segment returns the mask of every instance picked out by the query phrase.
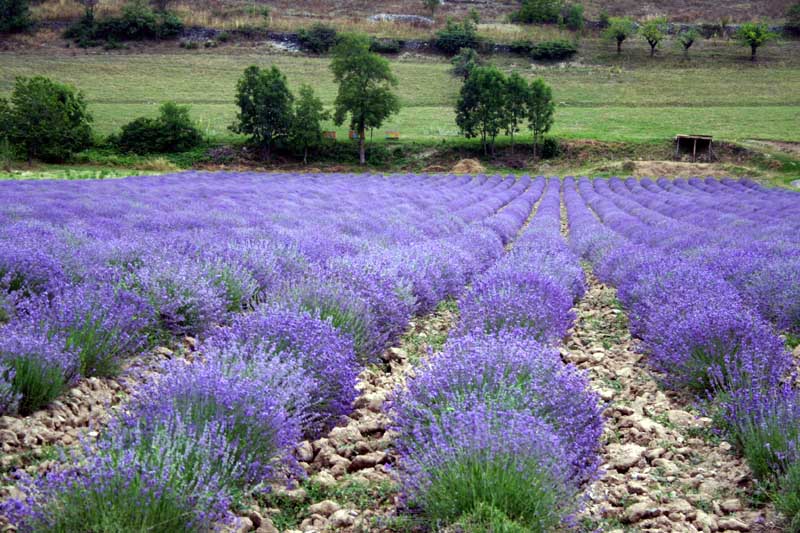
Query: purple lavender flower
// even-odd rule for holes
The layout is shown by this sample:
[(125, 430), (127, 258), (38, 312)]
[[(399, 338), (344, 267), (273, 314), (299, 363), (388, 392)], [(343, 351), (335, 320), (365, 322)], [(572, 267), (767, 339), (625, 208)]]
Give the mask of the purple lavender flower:
[(225, 357), (231, 350), (250, 361), (264, 355), (294, 361), (315, 381), (309, 399), (310, 407), (316, 414), (314, 426), (305, 428), (311, 434), (331, 425), (342, 415), (349, 412), (356, 395), (356, 377), (361, 368), (355, 356), (352, 340), (338, 332), (329, 322), (315, 317), (304, 311), (265, 305), (248, 314), (242, 315), (234, 319), (230, 326), (214, 331), (212, 337), (202, 344), (201, 352), (211, 359)]
[(449, 340), (443, 351), (433, 356), (409, 382), (407, 390), (398, 394), (391, 403), (396, 426), (401, 435), (399, 448), (403, 450), (410, 445), (424, 447), (428, 438), (427, 433), (444, 412), (467, 410), (476, 405), (483, 405), (502, 411), (514, 410), (526, 413), (549, 424), (564, 445), (560, 460), (567, 468), (568, 478), (577, 485), (590, 479), (595, 475), (599, 464), (597, 452), (602, 431), (602, 417), (598, 397), (589, 390), (587, 378), (573, 366), (563, 364), (558, 351), (544, 346), (526, 335), (526, 331), (516, 330), (487, 336), (478, 332)]

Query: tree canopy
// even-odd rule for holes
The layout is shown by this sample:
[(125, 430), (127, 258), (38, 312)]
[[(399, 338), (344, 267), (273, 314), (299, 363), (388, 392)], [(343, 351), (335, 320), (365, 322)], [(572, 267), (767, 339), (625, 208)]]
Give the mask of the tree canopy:
[(392, 90), (397, 84), (397, 80), (391, 71), (389, 62), (379, 55), (370, 51), (370, 39), (359, 35), (344, 35), (333, 50), (333, 56), (330, 67), (339, 86), (335, 104), (334, 120), (337, 125), (343, 124), (349, 115), (350, 129), (358, 133), (360, 164), (366, 164), (365, 147), (365, 138), (366, 130), (380, 127), (388, 117), (398, 112), (400, 107), (399, 100)]
[(292, 121), (292, 107), (293, 97), (288, 87), (285, 76), (274, 66), (268, 69), (262, 69), (256, 66), (249, 66), (237, 83), (236, 94), (236, 102), (239, 108), (235, 122), (231, 127), (231, 131), (248, 135), (252, 142), (264, 148), (268, 159), (271, 154), (271, 150), (275, 140), (288, 136)]

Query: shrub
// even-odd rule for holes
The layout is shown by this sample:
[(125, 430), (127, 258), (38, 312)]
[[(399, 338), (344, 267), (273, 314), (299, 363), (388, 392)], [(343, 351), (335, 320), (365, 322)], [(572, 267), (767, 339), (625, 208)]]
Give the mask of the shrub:
[(561, 456), (562, 475), (576, 487), (595, 476), (599, 465), (597, 452), (602, 431), (602, 417), (596, 394), (590, 391), (586, 377), (573, 366), (564, 365), (556, 349), (548, 347), (517, 331), (507, 331), (492, 335), (486, 335), (476, 330), (468, 335), (450, 338), (441, 353), (433, 355), (416, 377), (409, 380), (405, 391), (398, 393), (391, 403), (397, 425), (402, 434), (399, 448), (405, 456), (408, 445), (416, 449), (435, 441), (431, 436), (437, 422), (448, 413), (466, 412), (482, 406), (499, 411), (524, 413), (547, 424), (564, 446)]
[(357, 363), (352, 341), (336, 330), (331, 323), (317, 318), (305, 311), (288, 309), (265, 304), (254, 312), (236, 318), (229, 327), (218, 329), (202, 347), (203, 353), (212, 358), (222, 357), (227, 353), (234, 353), (248, 361), (263, 358), (266, 354), (297, 365), (315, 382), (309, 396), (310, 411), (305, 429), (308, 434), (315, 434), (336, 423), (339, 417), (349, 412), (356, 394), (355, 383), (360, 367)]
[(533, 59), (551, 61), (561, 61), (572, 58), (578, 51), (576, 46), (571, 42), (563, 40), (555, 40), (553, 41), (547, 41), (539, 43), (532, 47), (530, 54)]
[(335, 28), (321, 23), (317, 23), (306, 29), (301, 29), (298, 33), (298, 37), (301, 47), (305, 50), (317, 54), (323, 54), (329, 51), (338, 41), (338, 34)]
[(63, 162), (75, 153), (92, 145), (91, 115), (87, 112), (87, 105), (82, 93), (70, 86), (58, 83), (44, 77), (37, 76), (30, 78), (17, 78), (11, 98), (11, 107), (7, 119), (10, 125), (9, 139), (11, 143), (21, 148), (29, 159), (36, 158), (51, 162)]
[(154, 119), (141, 117), (123, 126), (121, 133), (115, 141), (119, 149), (125, 152), (131, 152), (140, 154), (153, 153), (183, 152), (188, 151), (200, 145), (203, 141), (202, 135), (189, 116), (189, 107), (178, 105), (172, 102), (166, 102), (159, 107), (160, 116)]
[(149, 253), (143, 257), (142, 263), (131, 272), (123, 274), (121, 281), (122, 285), (145, 297), (155, 312), (158, 327), (161, 332), (176, 336), (193, 335), (201, 335), (226, 316), (227, 301), (224, 286), (211, 279), (205, 266), (199, 262), (183, 256), (155, 253)]
[(510, 52), (523, 55), (529, 55), (533, 49), (535, 45), (531, 40), (523, 39), (518, 40), (514, 40), (509, 46)]
[(599, 15), (599, 21), (598, 19), (600, 29), (605, 29), (609, 27), (611, 22), (611, 18), (608, 12), (604, 8)]
[(381, 39), (373, 38), (370, 45), (370, 51), (385, 54), (392, 54), (399, 53), (402, 48), (401, 42), (395, 39)]
[[(74, 355), (63, 351), (63, 345), (46, 338), (41, 332), (29, 330), (14, 324), (9, 324), (0, 329), (0, 380), (7, 391), (9, 385), (15, 401), (10, 402), (6, 399), (6, 408), (16, 407), (20, 414), (27, 415), (47, 405), (63, 393), (72, 383), (78, 372), (78, 361)], [(4, 395), (8, 399), (8, 391)]]
[(161, 380), (144, 385), (132, 398), (115, 433), (135, 442), (137, 434), (146, 437), (166, 428), (186, 426), (201, 433), (208, 432), (219, 437), (214, 444), (224, 442), (220, 449), (230, 455), (229, 467), (216, 472), (222, 487), (242, 489), (248, 485), (277, 480), (284, 471), (284, 467), (293, 465), (292, 450), (301, 437), (301, 429), (308, 414), (309, 396), (313, 391), (314, 383), (296, 362), (283, 360), (272, 350), (266, 349), (256, 358), (245, 360), (234, 350), (188, 364), (182, 360), (167, 361)]
[(452, 19), (448, 19), (445, 27), (437, 32), (434, 39), (434, 47), (446, 54), (451, 55), (457, 54), (460, 50), (466, 48), (477, 49), (480, 43), (475, 24), (467, 18), (460, 23)]
[(38, 300), (38, 305), (24, 308), (25, 313), (24, 320), (29, 323), (31, 329), (41, 328), (51, 340), (63, 343), (63, 351), (77, 355), (79, 362), (79, 373), (83, 376), (109, 376), (118, 373), (123, 358), (134, 354), (146, 346), (146, 334), (152, 327), (153, 314), (151, 309), (140, 297), (124, 290), (117, 290), (110, 286), (94, 287), (88, 284), (65, 288), (47, 299)]
[(24, 496), (0, 504), (0, 511), (21, 531), (124, 531), (131, 527), (152, 531), (171, 531), (187, 533), (204, 529), (210, 523), (229, 524), (234, 521), (228, 510), (233, 500), (222, 484), (220, 472), (234, 470), (239, 467), (230, 446), (213, 426), (196, 427), (177, 421), (167, 421), (151, 433), (123, 434), (101, 442), (99, 452), (87, 449), (88, 461), (82, 465), (76, 460), (65, 468), (49, 472), (40, 478), (34, 479), (22, 474), (17, 486)]
[(99, 21), (95, 19), (93, 12), (87, 12), (80, 20), (65, 31), (65, 37), (73, 39), (81, 46), (85, 47), (98, 45), (102, 42), (160, 39), (166, 39), (178, 37), (182, 32), (184, 27), (182, 21), (173, 13), (164, 11), (160, 12), (154, 12), (149, 5), (141, 0), (134, 0), (124, 5), (121, 16), (108, 18)]
[(557, 138), (551, 137), (547, 137), (543, 139), (541, 149), (541, 157), (544, 159), (552, 159), (558, 157), (562, 152), (560, 143)]
[(784, 26), (785, 30), (792, 34), (796, 35), (800, 35), (800, 2), (796, 2), (787, 12), (786, 17), (786, 22)]
[(481, 65), (482, 61), (477, 52), (471, 48), (462, 48), (457, 55), (454, 56), (451, 61), (452, 67), (451, 73), (455, 76), (467, 80), (473, 69)]
[(572, 31), (581, 31), (584, 27), (584, 7), (580, 4), (569, 4), (564, 8), (563, 18), (565, 26)]
[(5, 33), (17, 32), (27, 29), (31, 24), (29, 9), (29, 0), (0, 0), (0, 34)]
[(561, 13), (562, 5), (562, 0), (523, 0), (522, 5), (518, 11), (511, 17), (515, 22), (529, 23), (558, 23)]

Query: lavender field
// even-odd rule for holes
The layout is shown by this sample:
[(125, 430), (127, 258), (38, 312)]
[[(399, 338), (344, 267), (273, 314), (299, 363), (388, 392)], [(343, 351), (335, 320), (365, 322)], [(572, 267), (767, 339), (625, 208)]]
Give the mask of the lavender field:
[(800, 410), (796, 374), (800, 322), (800, 195), (744, 180), (649, 180), (440, 175), (323, 175), (192, 172), (101, 181), (15, 181), (0, 184), (0, 526), (11, 531), (169, 532), (178, 531), (455, 531), (480, 532), (573, 531), (800, 531)]

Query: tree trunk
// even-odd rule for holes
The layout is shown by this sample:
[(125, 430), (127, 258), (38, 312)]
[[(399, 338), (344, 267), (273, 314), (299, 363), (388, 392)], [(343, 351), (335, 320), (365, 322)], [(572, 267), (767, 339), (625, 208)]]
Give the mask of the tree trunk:
[(622, 41), (618, 40), (617, 41), (617, 53), (620, 54), (621, 54)]
[(359, 156), (361, 165), (366, 165), (365, 150), (365, 128), (363, 125), (359, 127), (358, 136), (359, 134)]
[(751, 61), (756, 61), (757, 47), (758, 46), (752, 45), (751, 46)]
[(303, 161), (304, 165), (307, 165), (307, 160), (308, 150), (308, 146), (304, 147), (304, 156)]
[(512, 130), (511, 135), (511, 153), (513, 156), (515, 149), (515, 147), (514, 134)]
[(656, 45), (652, 44), (651, 45), (651, 52), (650, 56), (653, 57), (654, 57), (656, 49), (657, 43)]

